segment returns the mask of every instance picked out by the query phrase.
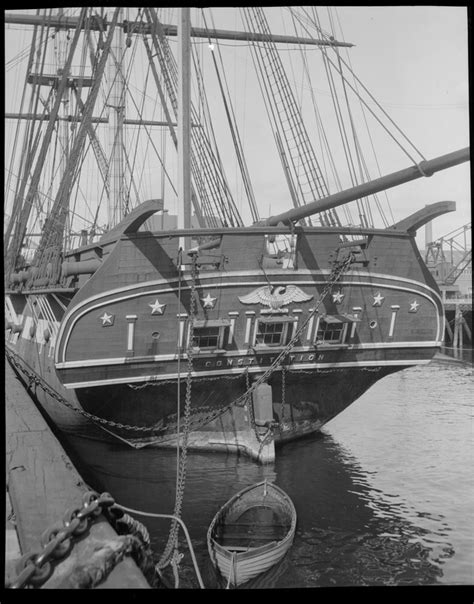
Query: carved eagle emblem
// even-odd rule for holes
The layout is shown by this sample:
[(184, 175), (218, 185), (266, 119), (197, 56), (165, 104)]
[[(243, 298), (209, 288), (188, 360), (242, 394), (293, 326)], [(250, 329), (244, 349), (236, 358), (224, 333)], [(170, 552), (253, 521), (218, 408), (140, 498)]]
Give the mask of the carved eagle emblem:
[(278, 309), (293, 302), (305, 302), (310, 300), (314, 296), (304, 293), (299, 287), (292, 285), (286, 286), (263, 286), (244, 296), (239, 297), (239, 301), (244, 304), (254, 304), (259, 303), (262, 305), (267, 306), (273, 309)]

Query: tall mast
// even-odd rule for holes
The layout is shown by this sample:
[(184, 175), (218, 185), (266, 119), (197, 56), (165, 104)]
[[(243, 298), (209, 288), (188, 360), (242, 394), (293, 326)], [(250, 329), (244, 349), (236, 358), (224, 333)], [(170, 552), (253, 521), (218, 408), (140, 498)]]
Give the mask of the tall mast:
[[(113, 228), (123, 217), (125, 208), (124, 189), (124, 148), (123, 143), (125, 100), (125, 83), (123, 75), (124, 34), (122, 28), (117, 28), (114, 33), (108, 65), (108, 77), (110, 89), (109, 100), (109, 115), (108, 142), (110, 162), (109, 167), (109, 178), (110, 192), (108, 200), (108, 227)], [(119, 6), (119, 19), (122, 19), (123, 8)]]
[[(185, 7), (180, 10), (178, 29), (178, 135), (178, 229), (191, 227), (191, 189), (190, 166), (191, 143), (190, 134), (190, 47), (190, 7)], [(185, 241), (180, 242), (181, 247), (185, 247)]]
[[(63, 178), (65, 173), (68, 160), (70, 143), (69, 138), (69, 131), (70, 125), (67, 121), (67, 117), (69, 113), (69, 105), (70, 89), (66, 85), (62, 97), (61, 106), (58, 117), (60, 121), (58, 123), (58, 128), (60, 148), (59, 161), (59, 183)], [(63, 30), (57, 29), (56, 34), (56, 49), (57, 71), (58, 79), (62, 76), (67, 59), (67, 55), (69, 34)], [(65, 234), (64, 232), (66, 248), (67, 247), (70, 228), (69, 217), (66, 217)], [(60, 19), (64, 17), (64, 8), (58, 8), (58, 15)]]
[[(61, 179), (64, 174), (69, 152), (69, 130), (70, 124), (64, 119), (59, 122), (58, 128), (60, 135), (60, 155), (59, 160), (60, 162), (59, 173)], [(57, 65), (57, 75), (61, 78), (67, 58), (67, 41), (66, 32), (58, 29), (56, 32), (56, 39), (57, 45), (56, 49)], [(69, 88), (66, 86), (63, 93), (59, 118), (66, 118), (69, 112)], [(60, 18), (64, 16), (64, 8), (58, 8), (58, 14)]]

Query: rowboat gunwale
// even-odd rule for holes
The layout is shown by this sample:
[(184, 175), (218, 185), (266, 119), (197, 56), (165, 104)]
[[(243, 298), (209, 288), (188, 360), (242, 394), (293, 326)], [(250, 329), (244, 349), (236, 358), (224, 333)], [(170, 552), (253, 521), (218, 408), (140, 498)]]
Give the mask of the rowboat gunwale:
[[(215, 515), (209, 526), (207, 534), (207, 541), (209, 553), (214, 566), (218, 569), (222, 576), (232, 584), (237, 586), (266, 571), (282, 559), (292, 544), (296, 528), (297, 516), (295, 507), (289, 496), (280, 488), (267, 480), (265, 480), (244, 488), (229, 499), (219, 510)], [(276, 492), (287, 507), (288, 517), (290, 521), (290, 526), (283, 538), (257, 547), (250, 547), (242, 552), (227, 548), (219, 543), (213, 536), (214, 530), (219, 522), (234, 506), (238, 500), (242, 499), (253, 491), (257, 491), (266, 485), (267, 490)], [(248, 509), (255, 506), (250, 505)]]

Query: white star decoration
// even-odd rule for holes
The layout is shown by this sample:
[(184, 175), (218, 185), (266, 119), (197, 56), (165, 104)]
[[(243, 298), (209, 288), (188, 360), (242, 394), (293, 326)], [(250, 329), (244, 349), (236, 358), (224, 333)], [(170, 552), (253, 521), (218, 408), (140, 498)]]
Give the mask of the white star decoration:
[(162, 315), (163, 314), (166, 307), (166, 304), (160, 304), (157, 298), (154, 303), (150, 303), (148, 304), (151, 308), (151, 314), (158, 314)]
[(410, 307), (409, 312), (417, 312), (417, 310), (420, 304), (415, 300), (414, 302), (410, 303)]
[(333, 302), (338, 304), (341, 303), (344, 297), (344, 294), (340, 291), (332, 294), (333, 300)]
[(201, 299), (203, 303), (203, 307), (206, 308), (214, 308), (215, 302), (217, 298), (212, 298), (209, 292), (206, 297), (202, 298)]
[(374, 301), (372, 306), (381, 306), (384, 299), (383, 295), (382, 297), (379, 291), (374, 297)]
[(110, 314), (107, 314), (107, 312), (103, 312), (105, 313), (100, 317), (99, 318), (102, 322), (102, 326), (112, 325), (113, 323), (113, 321), (114, 315)]

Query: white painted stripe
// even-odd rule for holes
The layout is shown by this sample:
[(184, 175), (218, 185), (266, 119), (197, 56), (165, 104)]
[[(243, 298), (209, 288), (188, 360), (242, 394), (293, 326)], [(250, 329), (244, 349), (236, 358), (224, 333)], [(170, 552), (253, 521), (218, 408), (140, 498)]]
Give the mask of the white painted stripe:
[[(340, 362), (338, 363), (296, 364), (291, 366), (292, 369), (299, 370), (323, 370), (329, 368), (355, 368), (374, 367), (397, 366), (403, 367), (407, 366), (422, 365), (430, 363), (432, 359), (418, 360), (419, 359), (388, 361)], [(64, 387), (69, 389), (107, 385), (132, 383), (139, 382), (157, 382), (172, 379), (178, 379), (182, 374), (175, 373), (173, 374), (167, 374), (162, 377), (153, 375), (140, 377), (122, 378), (84, 382), (64, 383)], [(218, 370), (206, 372), (192, 372), (191, 377), (222, 376), (226, 376), (233, 373), (241, 373), (243, 368), (248, 369), (249, 373), (264, 373), (266, 368), (247, 366), (243, 366), (239, 368), (227, 368), (223, 370)]]
[[(87, 310), (92, 310), (108, 304), (117, 302), (136, 297), (169, 293), (175, 291), (177, 287), (170, 287), (171, 281), (161, 279), (139, 284), (135, 284), (120, 288), (109, 290), (101, 294), (91, 296), (67, 312), (61, 323), (59, 338), (63, 338), (63, 332), (66, 328), (65, 326), (71, 315), (86, 305), (96, 300), (100, 300), (118, 294), (148, 287), (155, 287), (161, 285), (168, 285), (155, 290), (147, 290), (110, 300), (104, 301)], [(442, 301), (438, 293), (423, 282), (384, 274), (352, 271), (352, 275), (359, 277), (368, 277), (374, 279), (381, 279), (412, 284), (424, 289), (437, 299), (442, 309)], [(340, 280), (340, 285), (366, 285), (372, 287), (381, 287), (420, 294), (427, 298), (436, 306), (435, 302), (427, 295), (419, 291), (395, 285), (382, 284), (371, 281), (367, 282), (351, 280)], [(248, 286), (258, 286), (265, 282), (261, 280), (243, 283), (242, 281), (213, 283), (207, 285), (201, 282), (201, 288)], [(286, 280), (287, 284), (307, 285), (326, 284), (326, 280), (316, 280), (305, 281), (298, 279)], [(237, 271), (232, 273), (233, 278), (239, 277), (261, 275), (259, 271)], [(325, 274), (329, 275), (331, 271), (325, 269), (315, 272), (306, 269), (297, 271), (299, 275), (310, 275)], [(84, 313), (80, 313), (72, 323), (65, 339), (64, 348), (66, 347), (70, 336), (70, 332), (75, 323)], [(207, 274), (202, 277), (201, 281), (218, 277), (222, 279), (220, 272), (212, 275)], [(274, 271), (266, 275), (281, 275), (290, 276), (286, 271)], [(181, 286), (182, 290), (188, 289), (192, 286)], [(56, 354), (55, 361), (59, 361)]]
[[(442, 341), (427, 341), (423, 342), (398, 342), (376, 343), (333, 345), (304, 346), (294, 347), (291, 354), (327, 352), (334, 350), (362, 350), (393, 349), (398, 348), (402, 349), (411, 348), (436, 348), (442, 346)], [(66, 369), (70, 368), (128, 364), (129, 360), (125, 357), (118, 357), (107, 359), (94, 359), (74, 361), (69, 361), (55, 364), (57, 369)], [(153, 362), (178, 361), (178, 353), (165, 355), (151, 355), (145, 358), (137, 357), (136, 362)], [(243, 349), (235, 351), (230, 351), (225, 354), (220, 354), (218, 358), (246, 357), (250, 358), (254, 355), (249, 355), (247, 349)], [(262, 349), (256, 354), (268, 354), (273, 353), (278, 354), (284, 348), (280, 347), (275, 347), (275, 349)], [(214, 358), (213, 353), (199, 353), (199, 357), (205, 359)], [(186, 355), (182, 353), (181, 359), (187, 359)]]
[(178, 348), (180, 348), (180, 350), (183, 346), (184, 328), (185, 324), (185, 320), (180, 319), (179, 324), (178, 346)]
[(314, 315), (312, 315), (309, 320), (308, 325), (306, 337), (307, 342), (310, 342), (312, 339), (312, 332), (314, 320)]
[(228, 339), (227, 343), (230, 345), (232, 343), (233, 339), (234, 332), (235, 326), (235, 322), (236, 318), (235, 316), (231, 316), (230, 321), (230, 325), (228, 335)]
[(250, 336), (250, 332), (252, 317), (250, 316), (248, 316), (246, 322), (245, 332), (244, 339), (244, 344), (248, 344), (249, 342)]
[[(258, 329), (259, 322), (257, 317), (254, 323), (253, 332), (252, 338), (250, 342), (249, 342), (252, 346), (256, 344), (256, 337)], [(285, 332), (286, 334), (286, 329)]]
[(389, 337), (393, 337), (395, 322), (397, 313), (397, 309), (393, 309), (392, 312), (390, 325), (389, 329), (389, 333), (388, 335)]
[[(425, 283), (392, 274), (388, 274), (365, 271), (360, 271), (352, 267), (351, 274), (359, 278), (384, 279), (418, 285), (436, 296), (437, 292)], [(170, 287), (171, 292), (178, 288), (179, 278), (173, 281), (165, 279), (158, 279), (142, 283), (137, 283), (122, 287), (109, 290), (109, 294), (112, 295), (145, 287), (166, 286)], [(282, 276), (286, 277), (285, 284), (298, 283), (298, 280), (287, 280), (296, 272), (279, 269), (275, 269), (271, 271), (266, 270), (267, 276)], [(232, 271), (232, 277), (240, 279), (244, 277), (262, 277), (261, 270), (249, 270), (247, 271)], [(298, 269), (297, 274), (305, 276), (324, 275), (330, 275), (332, 271), (328, 269), (323, 269), (316, 271), (309, 269)], [(200, 275), (200, 282), (213, 279), (222, 280), (222, 272), (207, 272)], [(86, 304), (95, 299), (100, 299), (103, 294), (97, 294), (81, 302), (81, 305)], [(302, 284), (326, 283), (326, 280), (316, 281), (310, 280)], [(222, 284), (213, 283), (202, 287), (217, 287)], [(190, 289), (190, 286), (181, 284), (181, 289)], [(243, 285), (242, 280), (236, 283)], [(260, 280), (258, 284), (265, 282)], [(160, 288), (160, 291), (165, 291)]]
[[(351, 339), (354, 337), (357, 324), (357, 322), (353, 322), (352, 324), (350, 337)], [(356, 313), (353, 313), (355, 318), (357, 319), (358, 317), (358, 312), (354, 312)], [(353, 311), (354, 309), (359, 310), (363, 310), (359, 307), (353, 307)]]
[(134, 334), (135, 322), (131, 320), (128, 324), (128, 330), (127, 347), (127, 351), (133, 351), (133, 344)]
[[(137, 297), (152, 295), (165, 292), (165, 290), (160, 291), (152, 291), (142, 292), (128, 296), (123, 297), (113, 300), (107, 300), (88, 308), (77, 315), (72, 322), (70, 326), (62, 348), (62, 357), (64, 360), (65, 350), (72, 330), (76, 322), (84, 315), (97, 309), (107, 305)], [(424, 297), (430, 301), (435, 308), (437, 320), (437, 334), (436, 338), (440, 339), (440, 320), (438, 312), (438, 308), (435, 302), (431, 297), (424, 293), (419, 291), (394, 285), (383, 285), (384, 288), (402, 291), (407, 291)], [(354, 286), (359, 285), (364, 285), (372, 287), (379, 287), (371, 282), (356, 282), (352, 281), (345, 284)], [(226, 287), (237, 286), (241, 286), (243, 283), (226, 283), (222, 285)], [(262, 282), (246, 283), (246, 285), (258, 285)], [(64, 329), (65, 321), (61, 323), (61, 332)], [(246, 314), (249, 314), (255, 311), (246, 311)], [(303, 283), (300, 281), (294, 281), (294, 283)], [(346, 282), (341, 280), (341, 286)], [(59, 360), (56, 355), (55, 361), (58, 362)], [(170, 292), (175, 290), (171, 289), (166, 290)]]

